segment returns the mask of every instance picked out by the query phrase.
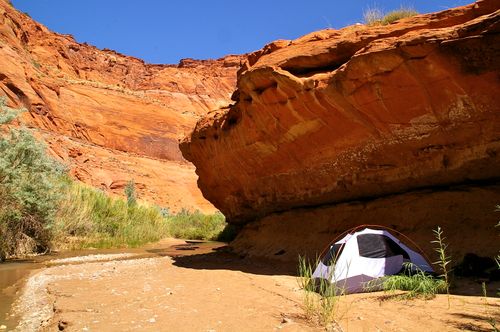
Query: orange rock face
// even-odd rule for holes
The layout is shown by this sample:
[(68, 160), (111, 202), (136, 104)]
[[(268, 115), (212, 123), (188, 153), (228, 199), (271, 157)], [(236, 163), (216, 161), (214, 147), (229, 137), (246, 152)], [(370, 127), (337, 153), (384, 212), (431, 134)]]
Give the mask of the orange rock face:
[(198, 61), (187, 59), (176, 65), (149, 65), (138, 59), (122, 55), (110, 50), (100, 50), (89, 45), (76, 43), (71, 36), (56, 34), (17, 11), (5, 2), (0, 0), (0, 94), (7, 96), (9, 105), (15, 107), (25, 107), (24, 121), (30, 126), (41, 130), (55, 154), (63, 158), (77, 178), (111, 192), (123, 194), (122, 184), (133, 178), (139, 185), (139, 193), (141, 197), (173, 208), (178, 207), (199, 208), (203, 210), (214, 210), (213, 206), (204, 199), (197, 188), (192, 166), (183, 159), (178, 147), (178, 139), (191, 130), (198, 119), (209, 110), (227, 104), (235, 86), (236, 75), (242, 56), (230, 56), (217, 60)]
[[(344, 230), (357, 221), (337, 224), (330, 208), (344, 202), (363, 200), (369, 201), (390, 195), (402, 204), (383, 204), (399, 212), (376, 212), (371, 223), (397, 226), (414, 234), (419, 221), (410, 217), (413, 209), (427, 209), (423, 204), (411, 203), (397, 195), (425, 189), (439, 191), (455, 185), (478, 184), (491, 185), (497, 183), (500, 176), (500, 41), (499, 32), (500, 12), (497, 1), (484, 0), (461, 8), (401, 20), (387, 26), (357, 26), (316, 32), (293, 41), (278, 41), (251, 55), (238, 74), (237, 89), (233, 96), (235, 104), (211, 113), (197, 123), (195, 130), (181, 145), (183, 156), (195, 164), (204, 196), (223, 212), (232, 224), (248, 224), (236, 241), (247, 252), (263, 252), (275, 248), (276, 238), (260, 239), (258, 234), (284, 232), (282, 243), (286, 243), (288, 228), (301, 223), (309, 233), (302, 236), (313, 240), (328, 225), (337, 230)], [(460, 221), (463, 232), (479, 223), (492, 229), (483, 241), (494, 239), (493, 201), (500, 202), (500, 191), (496, 188), (489, 191), (489, 206), (474, 207), (441, 214), (451, 218), (442, 224), (457, 225)], [(439, 224), (439, 217), (424, 213), (428, 233), (432, 237), (431, 226)], [(443, 209), (448, 211), (453, 204), (452, 195), (443, 195)], [(490, 254), (496, 251), (489, 241)], [(305, 208), (311, 213), (294, 212)], [(362, 207), (353, 218), (365, 211)], [(469, 199), (461, 198), (460, 202), (465, 204)], [(324, 242), (311, 247), (325, 246)]]

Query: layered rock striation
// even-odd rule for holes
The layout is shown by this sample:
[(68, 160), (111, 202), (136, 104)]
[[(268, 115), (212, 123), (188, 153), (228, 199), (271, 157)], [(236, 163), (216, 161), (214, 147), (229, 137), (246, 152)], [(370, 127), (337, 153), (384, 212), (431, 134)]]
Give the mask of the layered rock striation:
[[(463, 247), (460, 252), (481, 250), (492, 255), (498, 248), (493, 247), (495, 217), (493, 211), (500, 198), (499, 182), (500, 174), (500, 11), (495, 1), (485, 0), (464, 7), (404, 19), (387, 26), (353, 26), (338, 30), (322, 30), (292, 41), (277, 41), (250, 55), (238, 74), (237, 89), (233, 96), (234, 104), (213, 112), (198, 122), (193, 133), (180, 144), (183, 155), (195, 164), (199, 185), (205, 197), (224, 213), (231, 224), (246, 225), (233, 246), (242, 252), (264, 254), (284, 252), (291, 258), (304, 251), (317, 252), (336, 234), (352, 226), (362, 223), (390, 225), (413, 234), (420, 233), (422, 242), (428, 243), (432, 228), (441, 223), (453, 230), (452, 240), (458, 240), (476, 227), (484, 237), (480, 248)], [(439, 197), (439, 206), (422, 204), (430, 197)]]
[(197, 188), (193, 167), (183, 159), (178, 147), (178, 140), (191, 130), (198, 119), (212, 109), (228, 103), (235, 86), (236, 74), (243, 56), (229, 56), (216, 60), (183, 60), (177, 65), (150, 65), (139, 59), (117, 53), (111, 50), (101, 50), (89, 45), (78, 43), (69, 35), (56, 34), (17, 11), (6, 1), (0, 0), (0, 95), (6, 96), (10, 106), (27, 108), (23, 117), (26, 124), (41, 131), (54, 153), (71, 166), (72, 172), (77, 178), (108, 191), (119, 193), (123, 192), (123, 184), (132, 179), (139, 184), (140, 196), (171, 207), (180, 206), (213, 210), (213, 206), (204, 199)]

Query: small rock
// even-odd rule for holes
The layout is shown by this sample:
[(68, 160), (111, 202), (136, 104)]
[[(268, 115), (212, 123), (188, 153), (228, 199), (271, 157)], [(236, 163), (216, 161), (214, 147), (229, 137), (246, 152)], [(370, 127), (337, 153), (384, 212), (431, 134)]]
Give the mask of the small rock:
[(59, 321), (58, 324), (58, 330), (61, 331), (65, 330), (68, 325), (69, 324), (65, 321)]
[(5, 325), (0, 325), (0, 330), (6, 330), (7, 328), (7, 326)]
[(155, 323), (156, 321), (156, 319), (155, 318), (151, 318), (150, 320), (149, 318), (149, 323)]
[(287, 317), (283, 317), (281, 323), (284, 324), (291, 323), (292, 321), (291, 319)]
[(220, 291), (220, 288), (216, 288), (217, 291)]

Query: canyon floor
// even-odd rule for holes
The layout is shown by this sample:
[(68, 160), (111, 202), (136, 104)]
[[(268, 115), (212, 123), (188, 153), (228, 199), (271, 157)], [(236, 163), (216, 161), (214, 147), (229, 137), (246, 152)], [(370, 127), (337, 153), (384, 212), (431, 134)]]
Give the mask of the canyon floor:
[[(19, 313), (19, 331), (33, 331), (40, 328), (44, 331), (277, 331), (320, 331), (326, 329), (305, 318), (302, 303), (302, 293), (296, 280), (294, 267), (289, 264), (238, 257), (216, 247), (221, 244), (200, 244), (168, 239), (148, 248), (121, 254), (92, 255), (46, 261), (43, 268), (32, 273), (25, 283), (13, 309)], [(492, 331), (488, 318), (500, 321), (500, 299), (480, 296), (451, 295), (449, 310), (446, 295), (440, 295), (432, 300), (401, 301), (381, 292), (343, 296), (335, 310), (339, 325), (329, 329), (336, 331), (421, 331), (424, 327), (429, 331), (453, 331), (457, 330)], [(481, 286), (471, 281), (462, 282), (460, 294), (475, 294)], [(491, 285), (492, 292), (499, 285)]]

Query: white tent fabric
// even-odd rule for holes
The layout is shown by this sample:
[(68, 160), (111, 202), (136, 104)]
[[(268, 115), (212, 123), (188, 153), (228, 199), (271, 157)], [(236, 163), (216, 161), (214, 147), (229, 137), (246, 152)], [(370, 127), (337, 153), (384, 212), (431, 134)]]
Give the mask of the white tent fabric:
[[(330, 247), (324, 259), (320, 261), (313, 274), (313, 279), (324, 279), (335, 285), (339, 289), (346, 293), (355, 293), (365, 291), (365, 283), (383, 276), (396, 274), (402, 270), (404, 262), (410, 262), (419, 269), (426, 272), (434, 272), (429, 263), (419, 254), (412, 250), (386, 230), (377, 230), (366, 228), (352, 234), (348, 234), (343, 238)], [(360, 249), (360, 244), (364, 247)]]

